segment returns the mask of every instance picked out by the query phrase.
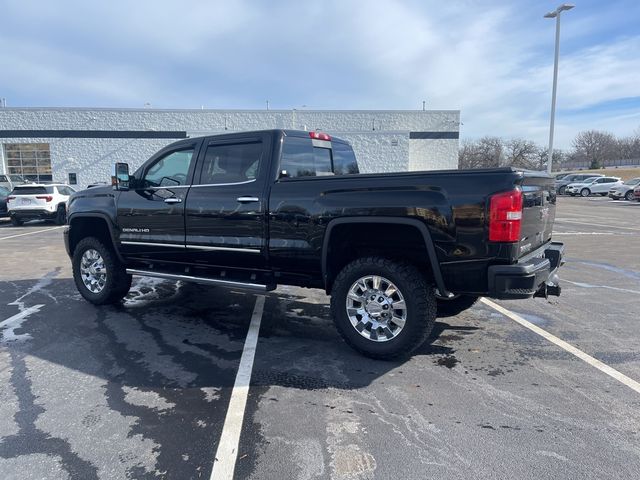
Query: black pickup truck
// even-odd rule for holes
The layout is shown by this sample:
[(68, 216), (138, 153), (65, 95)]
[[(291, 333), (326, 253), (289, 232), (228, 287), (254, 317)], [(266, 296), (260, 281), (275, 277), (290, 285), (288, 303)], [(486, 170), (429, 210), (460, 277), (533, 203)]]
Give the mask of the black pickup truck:
[(338, 330), (348, 344), (370, 357), (387, 358), (409, 353), (427, 339), (437, 317), (453, 316), (473, 305), (482, 296), (503, 299), (522, 299), (534, 296), (560, 295), (557, 270), (562, 263), (563, 244), (551, 241), (556, 202), (554, 179), (545, 174), (505, 168), (483, 170), (361, 174), (350, 144), (324, 133), (283, 130), (265, 130), (185, 139), (163, 148), (130, 176), (127, 163), (115, 164), (112, 186), (98, 187), (73, 194), (69, 203), (65, 245), (72, 260), (75, 283), (85, 299), (97, 305), (121, 301), (130, 289), (132, 274), (266, 292), (282, 284), (324, 289), (331, 297), (331, 311)]

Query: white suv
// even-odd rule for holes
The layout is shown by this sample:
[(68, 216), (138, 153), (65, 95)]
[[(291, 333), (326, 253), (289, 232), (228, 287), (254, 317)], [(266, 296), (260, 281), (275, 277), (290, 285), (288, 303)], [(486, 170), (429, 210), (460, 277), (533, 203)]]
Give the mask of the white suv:
[(42, 219), (53, 220), (60, 225), (66, 223), (66, 211), (68, 199), (75, 191), (71, 187), (61, 184), (26, 184), (15, 186), (7, 198), (7, 209), (13, 225), (18, 226), (22, 225), (24, 221), (34, 219)]
[(582, 182), (569, 184), (566, 188), (566, 191), (569, 195), (574, 196), (579, 195), (586, 198), (592, 194), (599, 194), (603, 196), (608, 196), (609, 190), (620, 185), (623, 183), (619, 177), (600, 177), (596, 178), (592, 177)]

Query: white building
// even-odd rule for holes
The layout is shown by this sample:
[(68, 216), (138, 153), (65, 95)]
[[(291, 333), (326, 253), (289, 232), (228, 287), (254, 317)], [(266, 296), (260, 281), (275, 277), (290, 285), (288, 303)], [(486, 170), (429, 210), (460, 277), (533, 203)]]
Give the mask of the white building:
[(246, 110), (181, 110), (70, 108), (6, 108), (0, 108), (0, 172), (21, 176), (30, 180), (76, 181), (80, 187), (98, 181), (108, 181), (112, 163), (126, 160), (134, 170), (160, 148), (181, 138), (228, 132), (276, 128), (318, 130), (343, 138), (353, 145), (362, 172), (390, 172), (416, 170), (453, 169), (458, 167), (459, 110), (400, 111)]

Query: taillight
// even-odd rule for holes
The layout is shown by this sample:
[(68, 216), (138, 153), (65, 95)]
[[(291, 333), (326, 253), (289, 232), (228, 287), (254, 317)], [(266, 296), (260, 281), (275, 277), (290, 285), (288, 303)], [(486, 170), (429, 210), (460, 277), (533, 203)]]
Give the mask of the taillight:
[(36, 199), (43, 199), (47, 202), (49, 202), (53, 200), (53, 196), (48, 195), (46, 196), (36, 196)]
[(331, 136), (325, 133), (313, 131), (311, 131), (310, 133), (309, 131), (309, 136), (313, 139), (329, 141), (331, 141)]
[(520, 238), (523, 202), (521, 190), (516, 189), (508, 192), (499, 193), (490, 197), (489, 218), (489, 241), (496, 242), (518, 242)]
[(17, 197), (13, 196), (8, 196), (7, 199), (7, 203), (8, 203), (12, 200), (13, 200)]

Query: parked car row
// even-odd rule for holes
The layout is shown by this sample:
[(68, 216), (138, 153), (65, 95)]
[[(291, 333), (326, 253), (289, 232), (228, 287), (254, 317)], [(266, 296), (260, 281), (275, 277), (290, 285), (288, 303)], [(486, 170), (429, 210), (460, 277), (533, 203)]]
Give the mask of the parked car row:
[(20, 226), (26, 221), (36, 219), (52, 220), (61, 225), (66, 223), (67, 206), (69, 198), (75, 191), (72, 187), (62, 184), (47, 184), (27, 183), (15, 186), (10, 191), (4, 186), (0, 186), (0, 217), (9, 216), (14, 226)]
[(605, 175), (583, 174), (561, 174), (556, 176), (555, 184), (557, 195), (564, 195), (568, 193), (567, 188), (570, 184), (583, 182), (589, 179), (596, 177), (602, 177)]
[(564, 195), (587, 197), (593, 195), (609, 196), (610, 198), (618, 200), (622, 199), (630, 201), (636, 199), (635, 191), (640, 185), (640, 177), (624, 181), (617, 177), (607, 176), (600, 174), (560, 174), (555, 176), (555, 184), (557, 195)]

